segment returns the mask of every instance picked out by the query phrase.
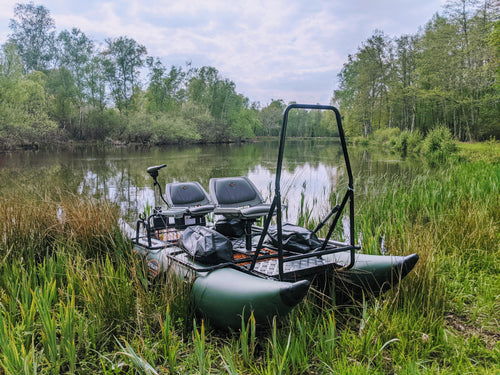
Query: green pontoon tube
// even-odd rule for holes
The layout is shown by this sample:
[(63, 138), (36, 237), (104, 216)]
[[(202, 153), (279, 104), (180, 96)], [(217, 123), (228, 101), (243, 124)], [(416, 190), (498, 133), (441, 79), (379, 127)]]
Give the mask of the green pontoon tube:
[[(284, 112), (276, 170), (275, 193), (271, 204), (266, 204), (257, 189), (247, 177), (229, 177), (210, 180), (210, 196), (198, 182), (167, 183), (165, 198), (157, 180), (158, 172), (165, 164), (147, 168), (162, 199), (167, 205), (166, 209), (157, 207), (149, 218), (141, 215), (132, 238), (135, 251), (145, 259), (152, 277), (161, 272), (172, 271), (181, 278), (192, 281), (191, 299), (198, 313), (210, 320), (214, 326), (221, 328), (239, 328), (253, 311), (257, 323), (271, 322), (274, 316), (284, 316), (305, 297), (311, 284), (320, 289), (327, 289), (334, 281), (336, 290), (355, 298), (366, 295), (378, 295), (395, 285), (411, 271), (418, 260), (418, 255), (398, 256), (370, 255), (359, 253), (360, 246), (354, 244), (354, 185), (340, 113), (332, 106), (292, 104)], [(330, 110), (335, 113), (348, 179), (348, 187), (340, 204), (335, 206), (313, 231), (283, 223), (280, 182), (289, 110), (295, 109)], [(331, 240), (334, 229), (348, 206), (350, 235), (348, 243)], [(223, 218), (214, 224), (208, 223), (205, 217), (209, 212)], [(329, 224), (326, 238), (318, 239), (315, 233)], [(254, 224), (259, 216), (264, 218), (263, 227)], [(276, 225), (270, 225), (274, 217)]]

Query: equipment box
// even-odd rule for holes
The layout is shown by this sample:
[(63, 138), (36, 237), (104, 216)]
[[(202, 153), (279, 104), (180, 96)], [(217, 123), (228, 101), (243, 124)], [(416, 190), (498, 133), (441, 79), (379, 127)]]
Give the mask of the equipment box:
[(194, 217), (187, 215), (182, 216), (184, 217), (179, 218), (175, 218), (175, 228), (179, 230), (183, 230), (189, 226), (195, 225), (206, 226), (206, 219), (204, 216), (200, 216)]
[(206, 226), (206, 218), (203, 216), (192, 216), (184, 214), (178, 215), (177, 214), (173, 215), (171, 211), (158, 212), (150, 216), (150, 220), (152, 221), (152, 225), (155, 230), (159, 230), (169, 228), (174, 228), (178, 230), (182, 230), (189, 226), (196, 225)]
[(153, 228), (157, 230), (161, 229), (170, 228), (176, 228), (176, 219), (173, 217), (166, 214), (161, 213), (157, 213), (153, 215), (152, 216), (152, 220)]

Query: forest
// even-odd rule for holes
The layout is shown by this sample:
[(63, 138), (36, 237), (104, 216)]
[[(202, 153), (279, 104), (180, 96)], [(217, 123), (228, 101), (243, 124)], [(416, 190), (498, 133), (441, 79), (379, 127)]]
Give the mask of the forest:
[[(238, 93), (234, 82), (220, 74), (215, 66), (194, 67), (189, 62), (182, 66), (168, 66), (160, 58), (148, 55), (147, 47), (126, 36), (94, 42), (80, 29), (63, 30), (56, 35), (56, 25), (47, 8), (30, 2), (16, 5), (9, 26), (11, 32), (0, 50), (0, 148), (7, 149), (18, 146), (36, 147), (40, 144), (88, 141), (105, 141), (116, 144), (132, 143), (155, 144), (240, 141), (260, 136), (274, 136), (278, 134), (285, 102), (278, 98), (263, 106)], [(339, 108), (344, 117), (346, 132), (349, 137), (368, 137), (379, 130), (393, 128), (405, 133), (424, 136), (436, 127), (447, 128), (454, 138), (461, 141), (479, 141), (500, 137), (500, 23), (497, 7), (491, 1), (457, 0), (449, 3), (415, 34), (390, 37), (378, 30), (358, 47), (357, 52), (349, 56), (338, 76), (338, 87), (332, 91), (332, 103)], [(301, 137), (336, 136), (334, 120), (329, 113), (298, 111), (290, 115), (288, 135)]]
[(483, 140), (493, 136), (498, 138), (500, 134), (500, 90), (499, 81), (500, 33), (499, 8), (490, 1), (461, 0), (447, 3), (442, 15), (436, 14), (416, 35), (405, 35), (392, 39), (378, 30), (360, 46), (356, 54), (349, 56), (339, 75), (339, 88), (335, 90), (333, 100), (342, 109), (349, 127), (354, 133), (366, 136), (379, 129), (396, 127), (403, 131), (426, 133), (437, 126), (447, 127), (455, 138), (461, 141)]

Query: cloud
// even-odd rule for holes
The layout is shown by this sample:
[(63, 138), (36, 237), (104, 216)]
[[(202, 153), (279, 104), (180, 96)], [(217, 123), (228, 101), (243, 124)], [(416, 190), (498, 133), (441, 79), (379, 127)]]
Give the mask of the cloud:
[[(47, 0), (36, 3), (46, 6), (55, 20), (58, 30), (78, 27), (96, 42), (125, 35), (146, 46), (150, 55), (161, 58), (167, 65), (181, 65), (190, 60), (194, 66), (210, 65), (218, 69), (223, 76), (235, 82), (238, 90), (251, 99), (266, 104), (273, 98), (278, 99), (314, 102), (329, 100), (333, 91), (336, 77), (349, 53), (355, 53), (359, 45), (370, 36), (375, 29), (382, 29), (386, 34), (398, 36), (405, 33), (415, 33), (440, 7), (446, 0), (381, 0), (377, 1), (369, 0), (346, 1), (342, 0), (242, 0), (238, 1), (216, 0), (105, 0), (68, 1), (62, 0)], [(8, 26), (8, 18), (12, 17), (15, 4), (18, 0), (4, 0), (0, 13), (0, 21)], [(7, 27), (0, 29), (0, 43), (7, 38)]]
[(0, 27), (0, 44), (3, 44), (6, 39), (7, 39), (10, 32), (9, 27), (10, 20), (14, 15), (14, 9), (16, 5), (20, 1), (16, 0), (3, 0), (0, 9), (0, 25), (3, 25), (3, 27)]

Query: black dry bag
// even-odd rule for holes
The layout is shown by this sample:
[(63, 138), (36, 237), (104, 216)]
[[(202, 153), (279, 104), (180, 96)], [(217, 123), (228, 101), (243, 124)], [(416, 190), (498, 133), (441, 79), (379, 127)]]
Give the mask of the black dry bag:
[(233, 262), (232, 244), (230, 240), (223, 235), (210, 228), (203, 226), (190, 226), (184, 230), (181, 239), (181, 243), (184, 250), (198, 262), (209, 265), (214, 265), (229, 262)]
[[(286, 250), (301, 253), (306, 253), (318, 248), (318, 247), (322, 246), (322, 243), (313, 232), (305, 228), (287, 223), (282, 225), (282, 237), (283, 249)], [(277, 226), (270, 226), (268, 230), (269, 243), (278, 248), (278, 241)]]

